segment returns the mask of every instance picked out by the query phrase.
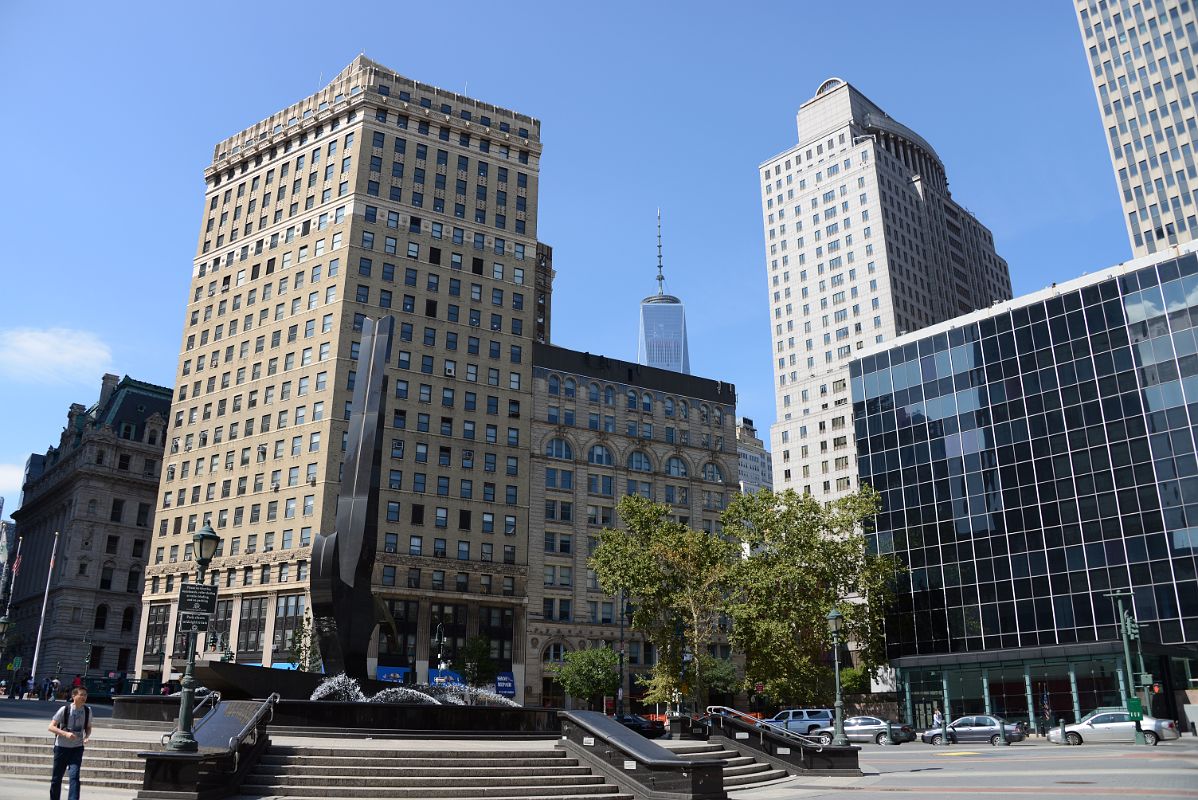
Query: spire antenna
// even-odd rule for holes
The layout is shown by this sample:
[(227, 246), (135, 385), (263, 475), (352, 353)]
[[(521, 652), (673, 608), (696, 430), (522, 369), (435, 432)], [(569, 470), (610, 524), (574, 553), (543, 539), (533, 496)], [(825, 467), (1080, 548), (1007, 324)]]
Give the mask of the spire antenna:
[(659, 288), (659, 295), (664, 295), (664, 282), (662, 254), (661, 217), (660, 206), (657, 210), (657, 263), (658, 271), (657, 280)]

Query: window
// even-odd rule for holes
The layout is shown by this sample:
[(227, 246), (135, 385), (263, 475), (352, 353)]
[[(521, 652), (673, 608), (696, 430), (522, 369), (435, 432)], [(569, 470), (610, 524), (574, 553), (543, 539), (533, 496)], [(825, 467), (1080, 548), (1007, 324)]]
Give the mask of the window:
[(613, 460), (611, 452), (604, 445), (593, 445), (588, 452), (588, 462), (592, 464), (607, 466), (613, 466)]
[(573, 456), (572, 449), (568, 442), (560, 438), (554, 438), (549, 441), (546, 446), (546, 456), (552, 458), (567, 460), (572, 460)]

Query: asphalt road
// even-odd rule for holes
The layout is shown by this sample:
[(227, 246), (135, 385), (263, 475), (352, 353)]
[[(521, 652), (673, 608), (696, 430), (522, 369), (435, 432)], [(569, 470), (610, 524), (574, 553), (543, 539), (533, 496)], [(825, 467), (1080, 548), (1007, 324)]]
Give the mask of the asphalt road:
[(896, 794), (916, 794), (944, 798), (998, 795), (1035, 797), (1039, 800), (1118, 797), (1139, 798), (1198, 798), (1198, 739), (1190, 736), (1151, 748), (1128, 745), (1088, 745), (1065, 747), (1036, 740), (1005, 747), (963, 745), (937, 748), (917, 742), (895, 747), (862, 745), (860, 760), (866, 777), (855, 780), (836, 779), (806, 780), (800, 777), (794, 783), (735, 795), (746, 800), (781, 800), (788, 798), (851, 797), (855, 800), (893, 800)]

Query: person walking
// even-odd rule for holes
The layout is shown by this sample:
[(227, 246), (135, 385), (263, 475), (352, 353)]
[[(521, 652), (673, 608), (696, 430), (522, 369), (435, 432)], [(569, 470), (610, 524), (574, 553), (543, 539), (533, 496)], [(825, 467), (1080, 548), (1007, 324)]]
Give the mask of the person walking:
[(80, 800), (80, 772), (84, 749), (91, 736), (91, 710), (86, 704), (87, 692), (85, 688), (77, 687), (72, 690), (70, 704), (64, 706), (55, 713), (47, 730), (56, 736), (53, 754), (53, 765), (50, 792), (50, 800), (60, 800), (62, 779), (65, 773), (69, 781), (68, 800)]
[(943, 723), (943, 717), (942, 713), (938, 707), (934, 707), (933, 718), (933, 728), (938, 729), (942, 727)]

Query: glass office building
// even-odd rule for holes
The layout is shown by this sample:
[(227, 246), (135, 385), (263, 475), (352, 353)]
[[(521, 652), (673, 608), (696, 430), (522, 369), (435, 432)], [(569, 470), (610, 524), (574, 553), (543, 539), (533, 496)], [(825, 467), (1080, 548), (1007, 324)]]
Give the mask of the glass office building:
[(850, 365), (860, 481), (880, 491), (884, 503), (868, 538), (877, 552), (894, 554), (907, 566), (887, 622), (887, 650), (911, 719), (927, 725), (934, 703), (953, 713), (999, 713), (1011, 719), (1074, 719), (1098, 706), (1120, 704), (1133, 679), (1125, 671), (1111, 591), (1126, 590), (1140, 626), (1143, 667), (1165, 690), (1152, 698), (1152, 711), (1168, 719), (1180, 716), (1175, 692), (1198, 676), (1198, 529), (1198, 258), (1189, 244), (1169, 257), (1150, 256), (901, 337)]
[(644, 365), (690, 375), (689, 357), (684, 306), (677, 297), (658, 293), (645, 298), (641, 303), (640, 314), (640, 328), (638, 342), (638, 362)]

